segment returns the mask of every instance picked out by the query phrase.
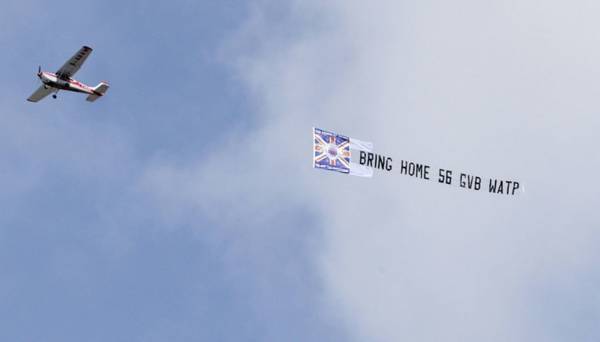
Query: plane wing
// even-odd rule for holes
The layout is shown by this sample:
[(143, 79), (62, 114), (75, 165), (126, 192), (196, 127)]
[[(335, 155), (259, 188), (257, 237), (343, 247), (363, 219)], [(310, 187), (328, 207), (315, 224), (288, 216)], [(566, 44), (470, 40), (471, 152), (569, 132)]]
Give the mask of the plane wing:
[(71, 77), (78, 71), (92, 51), (92, 47), (84, 46), (72, 57), (56, 72), (57, 76), (63, 79), (67, 79)]
[(37, 102), (41, 100), (47, 96), (48, 95), (55, 91), (54, 89), (49, 87), (47, 88), (43, 85), (42, 84), (27, 100), (31, 102)]

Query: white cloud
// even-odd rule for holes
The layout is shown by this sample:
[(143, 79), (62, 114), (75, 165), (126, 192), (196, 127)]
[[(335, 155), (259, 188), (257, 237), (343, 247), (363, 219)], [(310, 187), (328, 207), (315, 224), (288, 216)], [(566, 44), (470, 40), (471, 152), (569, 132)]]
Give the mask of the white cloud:
[[(598, 285), (597, 262), (600, 188), (593, 180), (600, 165), (597, 132), (600, 125), (594, 88), (598, 72), (595, 11), (600, 6), (588, 1), (537, 3), (478, 2), (465, 0), (457, 2), (423, 1), (418, 3), (382, 1), (367, 4), (356, 1), (293, 3), (284, 22), (301, 25), (292, 29), (267, 14), (252, 21), (228, 50), (246, 53), (237, 66), (255, 97), (259, 115), (259, 130), (251, 133), (233, 132), (227, 144), (194, 165), (159, 166), (148, 172), (143, 183), (163, 205), (166, 217), (182, 219), (198, 212), (215, 220), (224, 219), (231, 230), (262, 227), (257, 236), (268, 240), (276, 230), (276, 213), (282, 202), (320, 211), (325, 248), (314, 253), (331, 305), (341, 310), (358, 341), (493, 341), (568, 340), (575, 336), (574, 323), (555, 311), (571, 313), (586, 312), (587, 317), (600, 318), (600, 304), (592, 287), (586, 287), (590, 302), (572, 300), (580, 284), (565, 279), (584, 279)], [(522, 179), (528, 192), (518, 198), (505, 198), (483, 193), (472, 193), (395, 175), (379, 174), (372, 181), (322, 173), (310, 170), (310, 128), (315, 125), (374, 142), (377, 150), (394, 156), (483, 175)], [(600, 337), (598, 328), (582, 322), (583, 340)], [(543, 294), (560, 293), (559, 298)]]

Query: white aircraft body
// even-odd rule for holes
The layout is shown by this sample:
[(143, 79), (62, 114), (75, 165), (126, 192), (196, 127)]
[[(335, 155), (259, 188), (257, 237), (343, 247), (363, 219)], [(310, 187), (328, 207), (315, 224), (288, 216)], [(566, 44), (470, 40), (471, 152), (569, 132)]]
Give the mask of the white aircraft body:
[(33, 102), (38, 102), (50, 94), (55, 98), (59, 90), (64, 90), (88, 94), (87, 101), (93, 102), (105, 94), (110, 86), (105, 82), (101, 82), (95, 87), (91, 87), (71, 78), (80, 68), (92, 51), (92, 48), (84, 46), (55, 73), (42, 72), (40, 65), (37, 75), (43, 84), (26, 100)]

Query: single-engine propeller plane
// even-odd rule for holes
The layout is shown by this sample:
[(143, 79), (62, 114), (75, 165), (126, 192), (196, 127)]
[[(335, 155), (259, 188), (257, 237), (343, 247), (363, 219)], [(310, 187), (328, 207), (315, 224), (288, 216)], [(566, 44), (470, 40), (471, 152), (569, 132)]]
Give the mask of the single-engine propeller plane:
[(100, 82), (96, 87), (91, 87), (71, 78), (80, 68), (92, 51), (92, 47), (84, 46), (55, 73), (43, 72), (39, 66), (37, 75), (43, 84), (26, 100), (33, 102), (38, 102), (53, 92), (52, 98), (56, 98), (59, 90), (64, 90), (88, 94), (87, 101), (93, 102), (105, 94), (110, 86), (105, 82)]

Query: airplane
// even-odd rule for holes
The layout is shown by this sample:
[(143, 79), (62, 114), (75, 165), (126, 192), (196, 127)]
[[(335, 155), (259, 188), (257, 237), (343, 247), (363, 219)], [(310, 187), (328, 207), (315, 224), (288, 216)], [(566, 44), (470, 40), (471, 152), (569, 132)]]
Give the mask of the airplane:
[(92, 47), (84, 46), (63, 65), (56, 73), (42, 72), (41, 65), (38, 69), (37, 77), (41, 80), (42, 84), (27, 100), (31, 102), (38, 102), (53, 92), (52, 98), (56, 99), (59, 90), (64, 90), (88, 94), (86, 101), (93, 102), (105, 94), (109, 87), (107, 83), (103, 81), (93, 88), (71, 78), (80, 68), (92, 51)]

